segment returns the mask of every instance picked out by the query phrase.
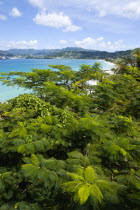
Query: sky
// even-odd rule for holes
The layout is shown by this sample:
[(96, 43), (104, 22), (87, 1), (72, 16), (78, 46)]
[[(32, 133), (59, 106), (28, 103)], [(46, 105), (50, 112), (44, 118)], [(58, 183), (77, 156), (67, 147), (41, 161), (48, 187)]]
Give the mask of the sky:
[(0, 0), (0, 50), (5, 50), (14, 48), (21, 49), (33, 48), (36, 49), (52, 49), (70, 47), (79, 47), (96, 50), (115, 51), (132, 49), (140, 47), (140, 0), (63, 0)]

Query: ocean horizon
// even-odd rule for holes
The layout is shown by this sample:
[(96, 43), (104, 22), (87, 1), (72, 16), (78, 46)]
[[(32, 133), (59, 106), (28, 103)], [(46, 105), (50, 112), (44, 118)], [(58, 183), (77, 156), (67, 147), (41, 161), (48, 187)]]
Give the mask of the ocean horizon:
[[(4, 59), (0, 59), (0, 72), (4, 72), (7, 73), (11, 71), (15, 71), (16, 72), (21, 71), (30, 72), (32, 68), (33, 69), (47, 69), (51, 67), (48, 67), (49, 64), (54, 65), (64, 65), (71, 66), (73, 70), (79, 71), (78, 70), (80, 69), (80, 65), (85, 64), (89, 65), (93, 65), (96, 61), (97, 62), (101, 63), (102, 69), (105, 70), (111, 70), (114, 66), (113, 64), (105, 61), (100, 60), (96, 60), (76, 59)], [(22, 88), (14, 87), (3, 85), (0, 82), (0, 102), (4, 102), (17, 96), (24, 93), (31, 93), (31, 90), (24, 89)]]

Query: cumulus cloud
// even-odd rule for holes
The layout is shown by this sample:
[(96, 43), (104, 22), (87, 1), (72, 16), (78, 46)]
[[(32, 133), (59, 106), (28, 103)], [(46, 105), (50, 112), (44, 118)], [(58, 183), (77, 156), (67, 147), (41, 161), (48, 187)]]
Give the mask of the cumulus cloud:
[(62, 44), (66, 44), (69, 43), (65, 40), (59, 40), (59, 43)]
[(39, 12), (33, 20), (36, 24), (52, 27), (59, 28), (63, 28), (64, 31), (72, 31), (72, 32), (80, 30), (80, 27), (72, 24), (72, 22), (70, 18), (70, 17), (67, 16), (62, 13), (63, 12), (58, 13), (54, 12), (50, 13), (46, 13), (46, 11), (45, 10), (41, 10), (43, 11)]
[(28, 49), (37, 48), (38, 41), (36, 40), (33, 40), (29, 41), (0, 41), (0, 49), (4, 50), (9, 49), (14, 49), (12, 48), (21, 49)]
[[(94, 10), (96, 11), (98, 16), (103, 16), (101, 17), (108, 15), (112, 15), (121, 16), (129, 18), (136, 18), (140, 17), (140, 0), (121, 0), (110, 0), (106, 1), (102, 0), (82, 0), (84, 5), (87, 4), (87, 6), (86, 8), (90, 10)], [(74, 0), (77, 1), (79, 0)], [(82, 5), (81, 6), (82, 8)]]
[(18, 17), (22, 16), (22, 13), (16, 8), (12, 8), (11, 13), (10, 11), (10, 15), (14, 17)]
[(6, 20), (8, 18), (4, 15), (0, 14), (0, 20)]
[(124, 50), (128, 49), (128, 46), (125, 45), (123, 40), (119, 40), (115, 42), (105, 41), (103, 37), (96, 38), (88, 37), (82, 40), (80, 40), (74, 41), (74, 46), (79, 47), (81, 47), (87, 49), (99, 50), (104, 51), (102, 50), (109, 51), (113, 51)]
[(44, 0), (28, 0), (28, 2), (32, 5), (36, 7), (43, 8), (45, 7), (46, 3), (46, 1)]
[(124, 13), (124, 15), (130, 17), (134, 17), (139, 18), (140, 16), (140, 1), (138, 0), (136, 1), (132, 1), (127, 4), (126, 5), (123, 9)]
[(62, 44), (65, 44), (65, 46), (70, 47), (78, 47), (86, 49), (96, 50), (103, 51), (108, 51), (112, 52), (122, 50), (133, 49), (137, 47), (133, 45), (131, 45), (131, 46), (127, 44), (122, 40), (118, 40), (113, 42), (105, 40), (104, 37), (99, 37), (95, 38), (91, 37), (86, 37), (86, 38), (79, 40), (60, 40), (59, 43), (62, 47)]
[(114, 15), (121, 16), (129, 18), (139, 18), (140, 16), (140, 0), (116, 0), (107, 0), (109, 1), (101, 0), (68, 0), (64, 1), (60, 0), (28, 0), (30, 4), (39, 8), (44, 8), (51, 9), (51, 10), (55, 8), (67, 8), (65, 7), (78, 8), (84, 10), (94, 11), (95, 14), (101, 17), (105, 16), (106, 15)]
[(82, 29), (80, 28), (82, 27), (75, 25), (72, 24), (68, 26), (64, 29), (64, 32), (68, 32), (69, 31), (74, 32)]

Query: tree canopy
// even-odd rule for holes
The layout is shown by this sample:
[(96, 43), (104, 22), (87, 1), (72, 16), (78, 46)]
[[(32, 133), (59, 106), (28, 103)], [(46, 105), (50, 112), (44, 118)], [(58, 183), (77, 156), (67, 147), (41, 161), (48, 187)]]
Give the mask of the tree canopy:
[[(71, 67), (62, 65), (50, 65), (50, 69), (33, 69), (30, 73), (18, 72), (2, 73), (0, 80), (7, 85), (15, 85), (33, 90), (32, 94), (24, 94), (0, 104), (0, 209), (28, 209), (35, 210), (52, 209), (56, 210), (69, 209), (77, 210), (100, 209), (107, 210), (110, 208), (114, 210), (138, 210), (140, 205), (140, 170), (139, 166), (140, 160), (140, 133), (139, 122), (140, 110), (139, 106), (140, 92), (140, 86), (139, 82), (140, 70), (139, 65), (125, 65), (119, 69), (116, 73), (111, 75), (103, 71), (99, 63), (92, 65), (82, 65), (79, 71), (72, 70)], [(91, 83), (96, 80), (96, 85)], [(139, 61), (136, 55), (137, 60), (135, 62)]]

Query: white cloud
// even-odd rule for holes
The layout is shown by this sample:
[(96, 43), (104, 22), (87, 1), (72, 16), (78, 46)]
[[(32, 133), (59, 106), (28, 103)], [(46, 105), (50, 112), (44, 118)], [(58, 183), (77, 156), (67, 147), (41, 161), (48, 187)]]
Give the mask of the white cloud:
[(69, 43), (65, 40), (60, 40), (59, 43), (62, 44), (66, 44)]
[(30, 4), (36, 7), (43, 8), (45, 7), (45, 0), (28, 0)]
[(138, 0), (136, 1), (134, 1), (129, 3), (124, 7), (123, 12), (124, 10), (124, 15), (128, 16), (129, 17), (134, 17), (139, 18), (140, 16), (140, 1)]
[(133, 49), (137, 47), (135, 45), (131, 45), (131, 46), (127, 44), (122, 40), (118, 40), (113, 42), (104, 40), (104, 37), (93, 38), (94, 37), (88, 37), (81, 40), (60, 40), (59, 43), (61, 48), (63, 43), (64, 45), (65, 43), (65, 47), (80, 47), (80, 48), (96, 50), (103, 51), (108, 51), (112, 52), (122, 50)]
[(0, 20), (6, 20), (8, 18), (4, 15), (0, 14)]
[(121, 16), (129, 18), (139, 18), (140, 16), (140, 0), (107, 0), (109, 1), (101, 0), (64, 0), (66, 1), (58, 0), (28, 0), (30, 4), (39, 8), (44, 8), (51, 9), (60, 8), (62, 9), (67, 7), (70, 8), (78, 8), (83, 10), (94, 11), (94, 15), (95, 14), (99, 16), (102, 17), (106, 15), (114, 15)]
[(26, 49), (33, 48), (37, 48), (38, 41), (36, 40), (32, 40), (30, 41), (0, 41), (0, 49), (3, 50), (16, 48), (17, 49)]
[(82, 29), (81, 28), (81, 27), (76, 25), (72, 25), (72, 24), (68, 26), (64, 29), (64, 32), (68, 32), (69, 31), (74, 32)]
[(22, 16), (22, 14), (17, 8), (13, 8), (10, 13), (10, 15), (14, 17), (18, 17)]
[(68, 27), (66, 26), (71, 25), (71, 21), (69, 17), (68, 16), (64, 16), (63, 13), (58, 13), (52, 12), (54, 13), (48, 13), (48, 15), (45, 11), (41, 11), (43, 12), (38, 13), (34, 19), (33, 19), (36, 24), (38, 24), (46, 26), (57, 27), (55, 28)]
[(80, 30), (80, 27), (72, 24), (72, 22), (70, 18), (62, 13), (63, 12), (57, 13), (54, 12), (50, 13), (46, 13), (45, 9), (44, 11), (43, 9), (41, 12), (37, 14), (35, 18), (32, 20), (37, 24), (58, 28), (63, 28), (64, 31), (76, 31)]
[(81, 47), (87, 49), (99, 50), (104, 51), (104, 50), (107, 51), (115, 51), (128, 49), (128, 46), (125, 45), (123, 40), (119, 40), (115, 42), (105, 41), (103, 37), (96, 38), (88, 37), (82, 40), (79, 40), (74, 42), (74, 46), (79, 47)]

